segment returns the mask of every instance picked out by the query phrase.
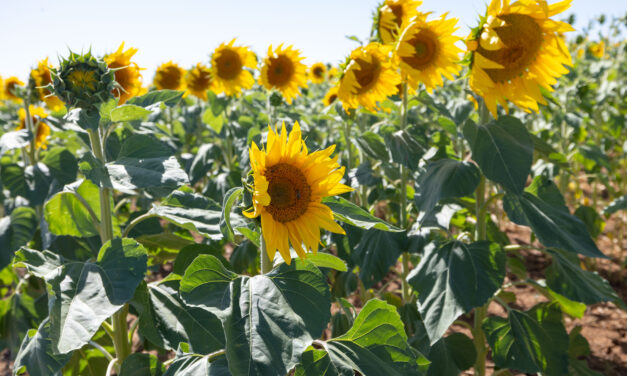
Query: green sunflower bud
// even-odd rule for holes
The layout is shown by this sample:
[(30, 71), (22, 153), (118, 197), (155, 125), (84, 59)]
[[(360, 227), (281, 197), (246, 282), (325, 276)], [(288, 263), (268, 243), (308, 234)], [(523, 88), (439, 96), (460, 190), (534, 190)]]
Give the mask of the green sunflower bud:
[(52, 83), (52, 90), (56, 96), (60, 98), (70, 108), (75, 108), (90, 109), (96, 107), (100, 104), (105, 102), (113, 96), (112, 91), (116, 85), (114, 71), (108, 68), (107, 64), (101, 59), (92, 56), (90, 52), (83, 54), (77, 54), (70, 51), (70, 56), (66, 59), (61, 59), (59, 69), (51, 69)]

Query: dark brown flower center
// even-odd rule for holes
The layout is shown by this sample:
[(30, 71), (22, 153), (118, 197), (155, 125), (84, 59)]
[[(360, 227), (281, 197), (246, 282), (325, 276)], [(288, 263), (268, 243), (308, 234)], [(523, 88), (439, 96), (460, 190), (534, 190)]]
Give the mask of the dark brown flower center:
[(311, 189), (302, 171), (296, 167), (286, 163), (279, 163), (266, 169), (265, 176), (268, 181), (268, 193), (271, 198), (270, 204), (265, 207), (275, 220), (282, 223), (292, 221), (298, 218), (306, 212), (311, 198)]
[(416, 70), (423, 70), (433, 63), (437, 55), (439, 48), (437, 37), (432, 31), (425, 29), (421, 29), (408, 43), (415, 48), (412, 56), (406, 57), (402, 57), (402, 60)]
[(243, 68), (243, 64), (239, 55), (236, 51), (230, 49), (226, 49), (220, 52), (220, 56), (216, 59), (218, 75), (221, 79), (230, 80), (235, 79), (239, 75)]
[(295, 69), (294, 65), (291, 59), (283, 55), (277, 57), (273, 57), (269, 59), (268, 75), (268, 82), (273, 86), (280, 87), (290, 82), (294, 73)]
[(370, 90), (376, 83), (379, 77), (381, 70), (381, 63), (377, 58), (373, 57), (371, 62), (367, 62), (366, 60), (359, 58), (355, 60), (359, 68), (354, 69), (355, 78), (360, 87), (356, 90), (355, 94), (359, 95), (364, 93)]

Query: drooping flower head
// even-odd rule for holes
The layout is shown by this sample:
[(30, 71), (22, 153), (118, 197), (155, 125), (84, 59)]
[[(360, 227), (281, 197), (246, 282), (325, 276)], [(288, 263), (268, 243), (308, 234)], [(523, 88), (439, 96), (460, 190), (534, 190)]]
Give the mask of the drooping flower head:
[(31, 82), (37, 94), (39, 100), (45, 102), (47, 107), (53, 112), (60, 111), (64, 106), (63, 102), (56, 96), (54, 96), (47, 86), (52, 84), (52, 78), (50, 70), (51, 66), (48, 62), (48, 57), (46, 59), (39, 61), (37, 67), (31, 71), (29, 81), (29, 86)]
[(398, 93), (397, 85), (401, 82), (401, 77), (393, 65), (390, 55), (391, 47), (382, 45), (378, 43), (371, 43), (366, 46), (353, 49), (339, 84), (338, 95), (345, 109), (356, 108), (360, 105), (369, 110), (374, 110), (378, 107), (377, 102), (385, 100), (389, 96)]
[(67, 59), (63, 58), (61, 61), (58, 69), (50, 68), (51, 75), (53, 83), (53, 93), (66, 104), (68, 108), (72, 108), (76, 107), (86, 109), (93, 109), (100, 104), (105, 102), (113, 96), (113, 90), (115, 86), (115, 80), (114, 73), (101, 58), (96, 58), (89, 52), (82, 54), (77, 54), (70, 51), (70, 55)]
[(114, 74), (117, 84), (113, 91), (114, 96), (119, 98), (119, 104), (123, 104), (129, 99), (140, 94), (142, 87), (142, 80), (141, 69), (137, 64), (131, 60), (138, 50), (137, 48), (129, 48), (124, 52), (124, 42), (122, 42), (117, 51), (104, 57), (104, 61), (107, 63), (108, 67), (115, 70)]
[(377, 30), (380, 39), (383, 44), (393, 44), (399, 35), (404, 24), (417, 15), (418, 15), (418, 8), (422, 3), (422, 1), (410, 0), (385, 0), (383, 4), (379, 7)]
[(300, 51), (295, 49), (291, 46), (285, 47), (281, 44), (274, 51), (272, 46), (269, 46), (266, 58), (264, 58), (259, 81), (266, 89), (270, 90), (275, 89), (279, 90), (288, 104), (292, 104), (292, 100), (300, 95), (300, 88), (307, 87), (306, 77), (307, 69), (306, 65), (301, 62), (305, 58), (300, 56)]
[(430, 94), (435, 87), (443, 85), (442, 75), (452, 81), (462, 68), (458, 63), (462, 50), (454, 45), (459, 39), (452, 34), (459, 28), (456, 27), (457, 19), (446, 19), (446, 13), (436, 20), (426, 21), (427, 14), (421, 14), (410, 21), (403, 31), (396, 48), (396, 56), (398, 60), (402, 76), (406, 78), (410, 88), (416, 90), (419, 84), (423, 83), (426, 89)]
[(538, 103), (546, 104), (541, 92), (541, 88), (552, 91), (551, 85), (556, 84), (556, 78), (568, 72), (567, 66), (572, 66), (571, 57), (561, 35), (562, 33), (575, 30), (567, 23), (553, 20), (552, 17), (568, 9), (572, 0), (565, 0), (549, 5), (545, 0), (519, 0), (513, 3), (508, 0), (492, 0), (482, 21), (480, 27), (473, 31), (467, 44), (470, 51), (471, 69), (469, 82), (471, 89), (484, 98), (485, 104), (493, 115), (497, 117), (497, 102), (507, 110), (509, 101), (526, 111), (538, 111)]
[(253, 208), (243, 213), (250, 218), (261, 217), (261, 225), (268, 255), (272, 261), (277, 249), (288, 265), (291, 261), (290, 244), (300, 258), (306, 257), (306, 251), (317, 252), (320, 241), (320, 228), (343, 235), (344, 231), (334, 220), (332, 210), (321, 202), (323, 197), (336, 195), (351, 191), (353, 189), (340, 183), (344, 175), (344, 168), (337, 163), (337, 156), (331, 158), (335, 145), (326, 149), (309, 153), (303, 140), (298, 122), (296, 121), (289, 135), (283, 123), (280, 133), (269, 128), (266, 147), (260, 150), (254, 142), (249, 150), (252, 170), (254, 178)]
[(213, 78), (213, 89), (217, 94), (222, 93), (228, 96), (236, 96), (240, 94), (242, 90), (250, 89), (254, 84), (254, 79), (252, 74), (248, 69), (255, 69), (257, 64), (255, 55), (248, 47), (242, 46), (234, 46), (235, 38), (227, 44), (222, 43), (214, 52), (211, 58), (211, 70)]
[(337, 100), (338, 96), (338, 86), (332, 86), (328, 91), (323, 99), (323, 102), (325, 107), (329, 106)]
[(212, 78), (210, 69), (206, 66), (200, 63), (198, 63), (193, 67), (185, 73), (185, 77), (184, 78), (187, 91), (198, 98), (202, 99), (203, 101), (207, 101), (207, 92), (210, 87), (212, 82)]
[(169, 61), (170, 62), (164, 63), (157, 68), (153, 81), (158, 90), (168, 89), (173, 90), (180, 90), (184, 89), (184, 80), (183, 80), (185, 72), (179, 65)]
[(327, 69), (324, 63), (319, 62), (314, 64), (310, 67), (309, 74), (310, 80), (314, 83), (318, 84), (324, 82), (326, 78)]
[(4, 98), (11, 100), (15, 102), (21, 102), (21, 98), (16, 95), (14, 91), (18, 86), (23, 86), (24, 84), (20, 79), (14, 76), (6, 78), (3, 82), (3, 94)]
[[(32, 120), (33, 125), (36, 130), (36, 134), (35, 139), (36, 148), (47, 149), (47, 139), (51, 132), (49, 126), (41, 120), (48, 116), (44, 109), (41, 107), (36, 107), (32, 105), (29, 105), (29, 110)], [(18, 116), (20, 122), (16, 130), (26, 129), (26, 111), (22, 106), (18, 111)]]

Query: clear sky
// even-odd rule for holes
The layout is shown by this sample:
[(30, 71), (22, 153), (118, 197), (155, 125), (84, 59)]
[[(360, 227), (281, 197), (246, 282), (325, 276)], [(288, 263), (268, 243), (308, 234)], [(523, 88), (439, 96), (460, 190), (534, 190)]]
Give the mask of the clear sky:
[[(341, 60), (356, 46), (356, 42), (346, 39), (345, 35), (356, 35), (363, 39), (369, 34), (372, 14), (380, 0), (250, 0), (230, 1), (154, 0), (150, 1), (128, 0), (0, 0), (0, 75), (26, 78), (30, 68), (39, 60), (48, 56), (51, 62), (56, 63), (58, 54), (65, 55), (68, 47), (77, 52), (90, 47), (97, 54), (114, 51), (123, 40), (127, 45), (139, 48), (134, 60), (142, 67), (147, 68), (145, 75), (149, 79), (160, 63), (172, 60), (187, 68), (198, 62), (207, 62), (210, 52), (222, 42), (237, 37), (240, 43), (250, 46), (260, 55), (265, 55), (268, 45), (285, 42), (299, 48), (309, 63), (319, 61), (336, 63)], [(425, 11), (434, 11), (437, 15), (448, 10), (451, 15), (460, 19), (458, 35), (465, 36), (471, 26), (475, 26), (478, 13), (484, 13), (487, 0), (424, 0), (421, 8)], [(569, 12), (576, 13), (579, 27), (586, 25), (589, 19), (603, 13), (612, 16), (623, 16), (627, 10), (627, 0), (574, 0)]]

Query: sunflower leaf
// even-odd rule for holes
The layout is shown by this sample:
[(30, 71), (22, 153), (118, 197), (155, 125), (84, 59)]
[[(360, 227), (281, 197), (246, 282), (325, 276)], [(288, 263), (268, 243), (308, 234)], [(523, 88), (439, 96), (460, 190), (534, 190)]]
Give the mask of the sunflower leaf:
[(373, 228), (383, 231), (396, 232), (402, 232), (404, 230), (392, 225), (381, 219), (374, 216), (358, 206), (340, 197), (326, 197), (321, 200), (324, 204), (331, 208), (334, 214), (335, 219), (337, 220), (365, 230)]

